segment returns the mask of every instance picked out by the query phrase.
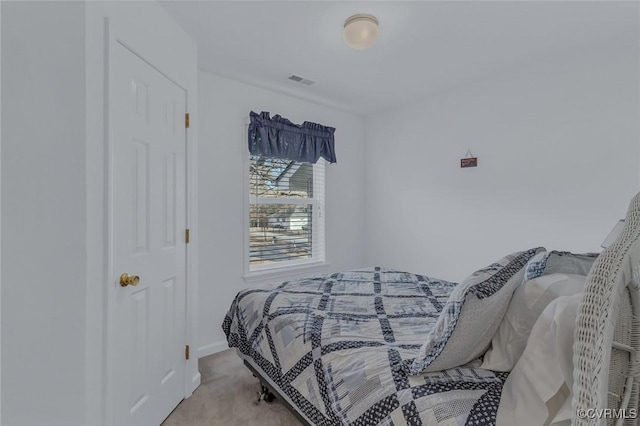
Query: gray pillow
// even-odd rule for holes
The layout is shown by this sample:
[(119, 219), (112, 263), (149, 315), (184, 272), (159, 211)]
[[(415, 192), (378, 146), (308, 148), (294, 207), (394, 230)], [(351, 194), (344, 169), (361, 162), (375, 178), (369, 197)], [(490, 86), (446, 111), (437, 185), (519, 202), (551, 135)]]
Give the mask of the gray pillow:
[(587, 275), (599, 254), (597, 253), (590, 253), (578, 254), (567, 252), (555, 251), (554, 249), (551, 253), (547, 261), (543, 275), (559, 273), (579, 275)]
[(415, 358), (403, 361), (399, 368), (410, 374), (414, 375), (426, 372), (443, 370), (463, 365), (477, 358), (486, 351), (504, 316), (514, 291), (522, 282), (525, 264), (537, 253), (546, 250), (541, 247), (511, 254), (486, 267), (475, 272), (455, 287), (442, 310), (434, 327)]
[(526, 265), (523, 282), (545, 275), (560, 273), (579, 275), (587, 275), (599, 254), (597, 253), (589, 253), (579, 254), (563, 251), (554, 251), (548, 252), (542, 252), (533, 257)]

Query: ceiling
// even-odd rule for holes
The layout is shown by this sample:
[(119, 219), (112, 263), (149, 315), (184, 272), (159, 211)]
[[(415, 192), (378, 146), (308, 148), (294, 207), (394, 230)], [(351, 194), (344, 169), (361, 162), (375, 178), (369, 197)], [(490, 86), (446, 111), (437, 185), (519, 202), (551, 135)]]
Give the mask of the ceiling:
[[(355, 1), (162, 1), (163, 6), (198, 43), (200, 68), (219, 75), (345, 110), (363, 114), (384, 110), (425, 97), (430, 94), (483, 78), (505, 68), (521, 67), (548, 57), (567, 54), (573, 50), (625, 40), (639, 40), (639, 3), (602, 1)], [(342, 39), (341, 31), (345, 19), (355, 13), (372, 13), (380, 21), (380, 37), (369, 50), (359, 51), (349, 48)], [(288, 80), (292, 73), (313, 80), (315, 85), (308, 86)]]

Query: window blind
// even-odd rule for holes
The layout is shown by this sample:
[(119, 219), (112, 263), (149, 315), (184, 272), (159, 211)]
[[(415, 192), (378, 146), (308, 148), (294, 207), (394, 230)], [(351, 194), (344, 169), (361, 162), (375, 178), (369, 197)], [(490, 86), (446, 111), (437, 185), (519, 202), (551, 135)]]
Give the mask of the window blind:
[(324, 261), (324, 161), (315, 164), (251, 154), (249, 172), (249, 241), (249, 260), (250, 270), (265, 269), (270, 267), (314, 261)]

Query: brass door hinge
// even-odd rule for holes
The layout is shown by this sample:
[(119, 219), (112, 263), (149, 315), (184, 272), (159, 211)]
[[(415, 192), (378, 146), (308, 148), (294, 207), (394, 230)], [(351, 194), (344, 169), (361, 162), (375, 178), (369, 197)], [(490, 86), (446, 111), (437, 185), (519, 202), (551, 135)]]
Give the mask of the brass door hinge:
[(185, 359), (188, 360), (190, 359), (190, 349), (189, 345), (186, 345), (185, 350)]
[(189, 128), (190, 126), (190, 115), (189, 113), (185, 113), (185, 128)]
[(190, 243), (190, 229), (185, 229), (185, 243)]

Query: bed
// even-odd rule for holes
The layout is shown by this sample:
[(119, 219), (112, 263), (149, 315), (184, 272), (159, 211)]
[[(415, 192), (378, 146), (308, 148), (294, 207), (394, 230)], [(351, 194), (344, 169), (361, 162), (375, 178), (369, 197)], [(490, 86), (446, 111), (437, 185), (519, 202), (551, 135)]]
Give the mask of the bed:
[[(498, 333), (514, 294), (545, 249), (536, 248), (512, 254), (476, 272), (459, 284), (417, 274), (376, 267), (287, 282), (271, 288), (251, 288), (238, 293), (223, 323), (228, 342), (261, 381), (265, 400), (275, 395), (306, 425), (495, 425), (499, 410), (505, 410), (501, 395), (510, 372), (487, 369), (483, 357)], [(576, 298), (576, 312), (570, 317), (573, 342), (569, 341), (573, 373), (567, 380), (571, 391), (564, 402), (564, 411), (574, 413), (563, 424), (592, 425), (608, 424), (637, 425), (640, 333), (638, 323), (640, 304), (640, 193), (631, 202), (622, 233), (595, 261), (586, 276), (583, 290)]]

